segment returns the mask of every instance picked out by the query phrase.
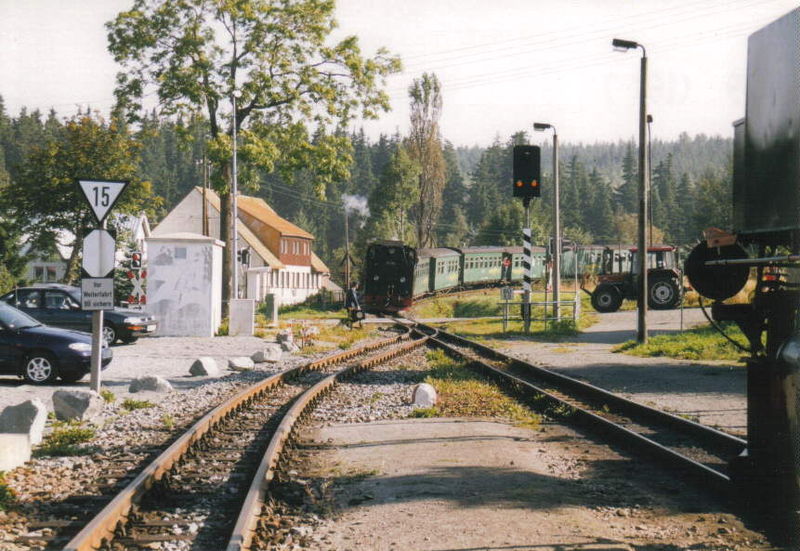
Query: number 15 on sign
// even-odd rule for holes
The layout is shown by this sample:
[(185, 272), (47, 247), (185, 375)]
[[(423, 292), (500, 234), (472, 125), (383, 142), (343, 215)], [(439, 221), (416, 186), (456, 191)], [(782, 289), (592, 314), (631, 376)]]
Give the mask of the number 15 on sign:
[(102, 225), (103, 221), (106, 217), (128, 184), (128, 181), (114, 181), (92, 180), (78, 180), (79, 186), (99, 224)]

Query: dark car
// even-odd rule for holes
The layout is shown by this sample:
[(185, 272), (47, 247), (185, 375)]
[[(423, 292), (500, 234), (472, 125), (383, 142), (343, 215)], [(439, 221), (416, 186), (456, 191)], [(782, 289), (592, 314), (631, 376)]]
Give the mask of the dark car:
[[(0, 373), (17, 375), (31, 383), (40, 384), (53, 382), (58, 378), (65, 382), (76, 382), (90, 372), (91, 352), (91, 335), (83, 332), (46, 326), (16, 308), (0, 302)], [(104, 369), (111, 361), (113, 356), (111, 349), (104, 345), (101, 352), (101, 363)]]
[[(92, 332), (92, 312), (81, 310), (81, 289), (73, 286), (49, 284), (40, 286), (19, 288), (4, 295), (0, 299), (26, 313), (42, 323), (51, 326), (88, 332)], [(135, 342), (139, 337), (151, 334), (157, 329), (156, 318), (140, 311), (115, 308), (104, 312), (103, 339), (109, 346), (119, 340), (125, 343)]]

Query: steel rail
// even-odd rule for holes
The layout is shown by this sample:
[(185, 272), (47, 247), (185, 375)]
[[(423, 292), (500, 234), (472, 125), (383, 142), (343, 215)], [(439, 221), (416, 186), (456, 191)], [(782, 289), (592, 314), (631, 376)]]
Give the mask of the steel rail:
[[(572, 419), (591, 428), (599, 428), (621, 443), (643, 450), (670, 465), (679, 467), (687, 473), (701, 480), (714, 489), (724, 493), (732, 490), (731, 480), (728, 475), (683, 455), (641, 434), (626, 428), (587, 409), (578, 406), (558, 396), (523, 379), (491, 365), (482, 360), (471, 357), (439, 338), (431, 337), (430, 342), (459, 357), (499, 380), (508, 383), (517, 388), (521, 387), (544, 397), (554, 403), (568, 407), (572, 414)], [(602, 389), (509, 357), (488, 347), (445, 332), (439, 331), (446, 339), (459, 341), (472, 348), (479, 348), (488, 355), (532, 368), (539, 374), (545, 372), (561, 382), (568, 378), (570, 386), (576, 389), (581, 388), (582, 393), (599, 391), (598, 395), (617, 404), (624, 404), (631, 411), (639, 411), (653, 419), (698, 433), (698, 426), (703, 430), (702, 435), (728, 445), (735, 444), (743, 449), (747, 442), (743, 440), (710, 428), (614, 395)], [(422, 329), (434, 329), (421, 324)], [(675, 419), (685, 422), (680, 424)], [(600, 400), (596, 397), (591, 400)]]
[(113, 539), (115, 529), (121, 523), (125, 523), (132, 508), (151, 487), (162, 478), (185, 453), (211, 429), (228, 415), (262, 393), (279, 385), (288, 377), (351, 359), (361, 354), (373, 351), (409, 338), (411, 334), (410, 327), (404, 327), (407, 333), (322, 358), (271, 376), (246, 388), (213, 409), (199, 420), (148, 465), (97, 514), (85, 527), (66, 544), (63, 551), (89, 551), (99, 548), (105, 540), (109, 541)]
[[(737, 455), (748, 445), (746, 440), (713, 428), (637, 402), (623, 397), (596, 386), (507, 355), (482, 344), (448, 332), (438, 330), (440, 336), (447, 340), (456, 342), (463, 346), (479, 350), (484, 355), (513, 366), (521, 367), (547, 382), (558, 386), (589, 401), (602, 403), (615, 408), (621, 412), (638, 418), (654, 421), (680, 430), (710, 441), (730, 455)], [(433, 330), (437, 328), (419, 323), (421, 329)]]
[(298, 421), (321, 396), (331, 390), (335, 384), (343, 378), (357, 373), (422, 346), (430, 337), (419, 332), (421, 338), (365, 360), (326, 378), (304, 392), (296, 401), (287, 412), (273, 435), (249, 489), (225, 551), (245, 551), (250, 548), (260, 515), (267, 497), (268, 491), (282, 452)]

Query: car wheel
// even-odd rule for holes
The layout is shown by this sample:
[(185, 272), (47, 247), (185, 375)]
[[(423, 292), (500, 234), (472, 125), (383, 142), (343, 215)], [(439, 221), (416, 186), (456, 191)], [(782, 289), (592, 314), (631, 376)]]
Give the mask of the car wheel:
[(58, 375), (57, 363), (55, 359), (50, 353), (42, 351), (38, 351), (27, 355), (23, 369), (23, 376), (26, 381), (35, 384), (41, 384), (54, 382)]
[(87, 373), (80, 371), (67, 371), (60, 373), (59, 377), (63, 382), (68, 383), (73, 383), (77, 382), (83, 378)]
[(592, 305), (596, 311), (605, 313), (618, 311), (622, 303), (622, 296), (618, 289), (612, 286), (606, 285), (601, 285), (594, 290), (591, 297), (591, 301)]
[(659, 279), (652, 282), (648, 296), (648, 304), (653, 309), (670, 309), (676, 307), (680, 302), (680, 291), (676, 281), (669, 279)]
[(104, 342), (107, 346), (110, 346), (116, 342), (117, 338), (117, 332), (115, 328), (112, 324), (104, 324), (103, 329), (102, 337)]

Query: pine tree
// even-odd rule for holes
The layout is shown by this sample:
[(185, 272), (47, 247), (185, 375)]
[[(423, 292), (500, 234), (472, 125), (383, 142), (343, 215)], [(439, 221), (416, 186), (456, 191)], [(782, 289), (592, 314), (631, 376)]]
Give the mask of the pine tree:
[(626, 153), (622, 165), (622, 184), (616, 189), (615, 198), (618, 209), (627, 213), (636, 213), (638, 209), (638, 169), (636, 155), (635, 157), (633, 144), (629, 142), (627, 146)]

